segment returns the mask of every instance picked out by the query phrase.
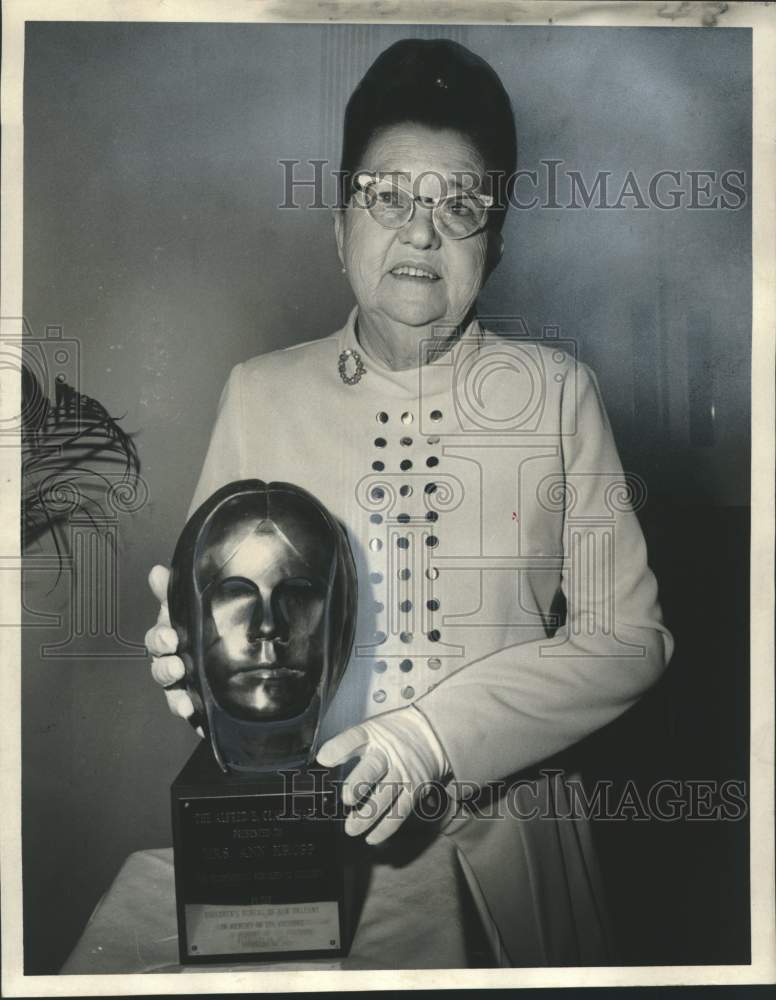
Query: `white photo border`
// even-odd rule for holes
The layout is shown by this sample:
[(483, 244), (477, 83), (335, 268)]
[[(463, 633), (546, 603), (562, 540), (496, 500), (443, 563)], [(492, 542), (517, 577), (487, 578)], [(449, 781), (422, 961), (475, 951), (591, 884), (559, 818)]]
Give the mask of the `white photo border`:
[[(776, 979), (776, 933), (774, 879), (774, 365), (776, 361), (776, 89), (776, 6), (753, 3), (597, 2), (439, 0), (425, 4), (421, 17), (413, 0), (394, 0), (382, 17), (377, 4), (353, 0), (123, 0), (4, 0), (2, 60), (2, 205), (0, 315), (4, 324), (22, 323), (23, 127), (22, 113), (25, 23), (29, 21), (377, 23), (438, 23), (578, 26), (751, 28), (753, 40), (752, 388), (751, 655), (750, 858), (752, 964), (732, 965), (398, 971), (261, 971), (126, 975), (27, 976), (23, 973), (21, 827), (20, 629), (0, 628), (0, 703), (4, 707), (0, 729), (0, 866), (2, 870), (2, 992), (4, 996), (102, 996), (426, 988), (583, 987), (774, 983)], [(3, 448), (0, 568), (19, 564), (19, 449)], [(0, 371), (0, 415), (4, 420), (20, 410), (19, 372)], [(5, 621), (20, 619), (20, 596), (16, 587), (0, 586), (0, 613)]]

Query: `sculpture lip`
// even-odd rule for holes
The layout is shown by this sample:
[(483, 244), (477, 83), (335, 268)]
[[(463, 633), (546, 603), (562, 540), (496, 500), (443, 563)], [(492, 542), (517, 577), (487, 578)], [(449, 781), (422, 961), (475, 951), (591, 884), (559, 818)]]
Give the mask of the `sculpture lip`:
[(263, 664), (258, 665), (248, 665), (240, 667), (236, 672), (239, 675), (251, 674), (253, 676), (269, 679), (277, 679), (288, 676), (299, 677), (305, 676), (305, 670), (281, 666), (274, 666)]

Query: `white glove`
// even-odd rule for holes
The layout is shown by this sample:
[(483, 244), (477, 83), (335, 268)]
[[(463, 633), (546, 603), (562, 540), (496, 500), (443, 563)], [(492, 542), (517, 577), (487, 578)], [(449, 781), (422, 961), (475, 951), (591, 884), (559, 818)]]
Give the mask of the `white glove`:
[[(182, 659), (176, 654), (178, 646), (178, 635), (171, 625), (167, 599), (167, 589), (169, 577), (169, 570), (161, 565), (155, 565), (149, 573), (149, 584), (154, 595), (161, 604), (156, 625), (149, 629), (145, 637), (146, 648), (151, 657), (151, 670), (153, 679), (163, 688), (169, 709), (173, 714), (190, 721), (194, 716), (195, 710), (194, 705), (183, 684), (185, 676), (185, 667)], [(197, 726), (196, 731), (200, 737), (204, 739), (204, 733), (201, 726)]]
[(317, 761), (325, 767), (333, 767), (357, 756), (362, 758), (342, 785), (342, 798), (344, 806), (355, 806), (346, 819), (345, 832), (353, 837), (371, 829), (365, 841), (371, 845), (379, 844), (395, 833), (409, 815), (418, 796), (429, 782), (440, 782), (451, 770), (447, 757), (432, 728), (420, 710), (412, 705), (373, 718), (347, 730), (327, 741), (317, 753)]

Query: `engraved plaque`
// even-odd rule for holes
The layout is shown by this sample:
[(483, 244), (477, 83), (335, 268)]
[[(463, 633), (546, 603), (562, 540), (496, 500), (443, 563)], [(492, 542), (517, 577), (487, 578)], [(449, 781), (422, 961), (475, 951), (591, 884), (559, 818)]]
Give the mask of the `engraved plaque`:
[(181, 963), (333, 956), (342, 955), (347, 937), (347, 871), (342, 859), (342, 816), (337, 814), (337, 794), (330, 775), (325, 769), (292, 771), (249, 778), (226, 775), (218, 769), (206, 745), (197, 750), (172, 786), (176, 886)]
[(195, 706), (194, 724), (202, 726), (206, 738), (171, 787), (180, 963), (333, 957), (348, 950), (348, 870), (341, 853), (344, 834), (333, 775), (314, 765), (322, 716), (334, 696), (352, 647), (357, 587), (354, 562), (344, 528), (315, 497), (293, 484), (245, 480), (222, 486), (195, 511), (182, 532), (173, 557), (168, 592), (170, 615), (186, 671), (183, 683)]

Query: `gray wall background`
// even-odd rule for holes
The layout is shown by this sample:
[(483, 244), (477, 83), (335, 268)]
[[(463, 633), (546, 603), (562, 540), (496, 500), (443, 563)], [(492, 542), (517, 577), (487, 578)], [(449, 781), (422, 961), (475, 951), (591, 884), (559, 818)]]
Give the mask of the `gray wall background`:
[[(53, 325), (78, 344), (77, 384), (135, 431), (149, 500), (117, 523), (117, 623), (123, 640), (138, 644), (157, 613), (144, 579), (152, 563), (169, 560), (196, 481), (221, 387), (232, 364), (249, 356), (330, 333), (343, 322), (353, 302), (336, 256), (328, 211), (279, 211), (283, 190), (279, 158), (337, 160), (346, 97), (377, 53), (400, 37), (454, 37), (490, 60), (512, 95), (518, 126), (521, 168), (540, 169), (540, 159), (559, 159), (591, 181), (596, 170), (611, 170), (615, 192), (632, 168), (644, 188), (656, 170), (750, 170), (751, 116), (750, 33), (742, 30), (381, 26), (183, 25), (40, 23), (27, 25), (25, 73), (25, 314), (33, 339)], [(505, 258), (480, 300), (483, 315), (522, 316), (532, 333), (556, 324), (598, 375), (626, 465), (646, 478), (652, 496), (676, 503), (730, 507), (749, 503), (750, 223), (748, 206), (739, 211), (539, 210), (512, 212), (505, 229)], [(42, 655), (40, 646), (65, 640), (70, 626), (70, 579), (36, 569), (32, 558), (26, 581), (27, 622), (23, 663), (24, 882), (27, 972), (56, 972), (90, 912), (129, 851), (170, 844), (167, 790), (197, 740), (183, 723), (170, 719), (139, 648), (84, 643), (82, 656)], [(42, 624), (43, 612), (62, 615), (60, 626)]]

